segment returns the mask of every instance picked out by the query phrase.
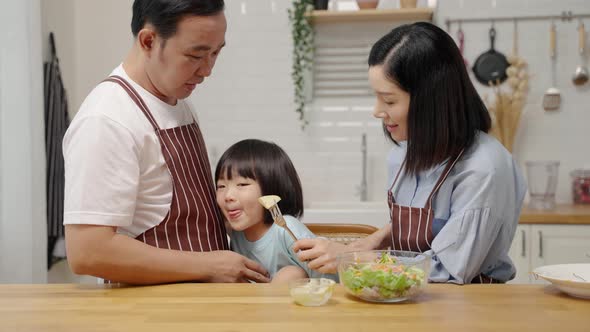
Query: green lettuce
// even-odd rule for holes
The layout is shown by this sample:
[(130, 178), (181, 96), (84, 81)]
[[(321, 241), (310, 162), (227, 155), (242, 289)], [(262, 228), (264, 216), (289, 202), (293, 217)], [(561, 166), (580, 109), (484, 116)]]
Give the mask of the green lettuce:
[(383, 255), (374, 263), (359, 263), (348, 266), (343, 273), (342, 280), (343, 284), (355, 295), (360, 296), (364, 294), (376, 299), (389, 299), (406, 297), (415, 288), (421, 285), (425, 280), (425, 272), (421, 269), (415, 266), (407, 267), (401, 264), (395, 265), (396, 259), (387, 255)]

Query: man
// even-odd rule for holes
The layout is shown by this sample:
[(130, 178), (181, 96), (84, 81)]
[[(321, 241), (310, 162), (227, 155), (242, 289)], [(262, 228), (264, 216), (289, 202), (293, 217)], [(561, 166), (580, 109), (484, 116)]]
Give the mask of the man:
[(226, 23), (223, 0), (135, 0), (133, 6), (132, 31), (135, 37), (134, 44), (123, 63), (114, 70), (109, 78), (100, 84), (87, 96), (64, 138), (63, 144), (66, 176), (64, 221), (66, 232), (66, 245), (69, 263), (74, 273), (92, 275), (112, 281), (140, 284), (150, 284), (187, 281), (224, 282), (268, 281), (265, 270), (257, 263), (230, 251), (222, 218), (215, 201), (215, 192), (205, 146), (199, 128), (185, 99), (211, 72), (218, 55), (225, 44)]

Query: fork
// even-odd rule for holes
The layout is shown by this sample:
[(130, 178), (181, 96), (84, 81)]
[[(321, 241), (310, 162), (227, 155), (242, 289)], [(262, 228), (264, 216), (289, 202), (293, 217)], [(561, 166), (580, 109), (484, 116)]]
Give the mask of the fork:
[[(280, 197), (276, 196), (273, 197), (269, 196), (263, 196), (259, 198), (259, 203), (269, 210), (275, 224), (285, 229), (291, 237), (292, 237), (294, 241), (298, 240), (292, 231), (288, 227), (280, 209), (278, 205), (278, 201), (280, 201)], [(269, 206), (269, 200), (274, 203)]]

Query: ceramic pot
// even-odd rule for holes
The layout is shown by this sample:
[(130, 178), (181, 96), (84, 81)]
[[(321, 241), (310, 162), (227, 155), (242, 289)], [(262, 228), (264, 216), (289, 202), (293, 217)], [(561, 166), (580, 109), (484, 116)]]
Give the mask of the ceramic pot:
[(379, 2), (379, 0), (356, 0), (359, 9), (375, 9), (377, 6)]
[(417, 0), (400, 0), (400, 7), (403, 8), (416, 8), (417, 6)]

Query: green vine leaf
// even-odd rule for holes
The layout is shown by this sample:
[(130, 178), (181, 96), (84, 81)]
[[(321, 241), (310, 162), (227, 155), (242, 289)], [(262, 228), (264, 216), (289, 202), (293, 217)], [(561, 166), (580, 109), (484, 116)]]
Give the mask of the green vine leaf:
[(294, 96), (296, 108), (295, 110), (298, 114), (302, 129), (304, 129), (308, 123), (305, 113), (306, 98), (305, 97), (305, 72), (311, 69), (313, 59), (314, 43), (314, 30), (309, 20), (305, 15), (313, 9), (313, 0), (294, 0), (292, 8), (288, 9), (289, 20), (291, 24), (291, 28), (293, 43), (293, 60), (291, 76), (295, 87), (294, 92)]

